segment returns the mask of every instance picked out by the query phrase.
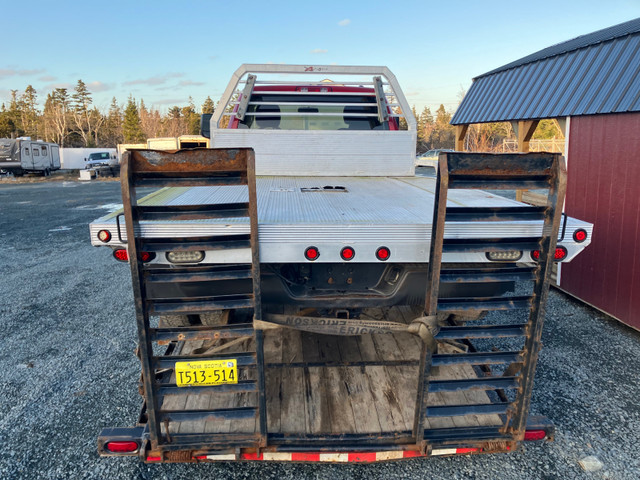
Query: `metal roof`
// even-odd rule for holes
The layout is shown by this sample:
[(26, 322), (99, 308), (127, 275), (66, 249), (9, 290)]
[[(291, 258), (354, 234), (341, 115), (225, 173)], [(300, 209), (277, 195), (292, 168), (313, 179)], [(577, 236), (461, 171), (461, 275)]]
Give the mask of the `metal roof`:
[(530, 119), (553, 118), (569, 116), (640, 111), (640, 18), (552, 46), (475, 78), (471, 87), (451, 121), (453, 125)]

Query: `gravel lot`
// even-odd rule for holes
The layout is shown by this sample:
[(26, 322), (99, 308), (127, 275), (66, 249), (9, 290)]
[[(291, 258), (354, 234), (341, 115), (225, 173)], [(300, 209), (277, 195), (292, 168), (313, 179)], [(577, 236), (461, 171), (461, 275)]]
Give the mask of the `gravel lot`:
[[(90, 247), (87, 224), (107, 211), (101, 206), (121, 202), (118, 182), (83, 183), (68, 181), (21, 184), (0, 180), (0, 324), (5, 342), (0, 354), (0, 478), (97, 478), (124, 479), (171, 478), (324, 478), (569, 479), (640, 479), (640, 384), (637, 379), (640, 362), (640, 335), (553, 290), (551, 296), (531, 412), (548, 416), (557, 426), (556, 442), (530, 445), (515, 453), (420, 460), (371, 465), (224, 464), (147, 466), (134, 459), (100, 459), (96, 452), (96, 437), (103, 426), (133, 426), (140, 406), (137, 390), (138, 364), (133, 354), (136, 336), (128, 266), (114, 262), (110, 250)], [(584, 473), (577, 461), (593, 454), (604, 464), (600, 471)]]

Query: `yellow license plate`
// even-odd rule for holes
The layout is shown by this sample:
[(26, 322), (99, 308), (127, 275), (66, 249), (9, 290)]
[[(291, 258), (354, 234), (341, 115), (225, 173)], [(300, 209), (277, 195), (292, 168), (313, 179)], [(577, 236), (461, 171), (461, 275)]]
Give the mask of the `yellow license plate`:
[(176, 383), (178, 387), (206, 385), (233, 384), (238, 383), (237, 363), (236, 359), (224, 359), (226, 360), (194, 361), (176, 362), (175, 369)]

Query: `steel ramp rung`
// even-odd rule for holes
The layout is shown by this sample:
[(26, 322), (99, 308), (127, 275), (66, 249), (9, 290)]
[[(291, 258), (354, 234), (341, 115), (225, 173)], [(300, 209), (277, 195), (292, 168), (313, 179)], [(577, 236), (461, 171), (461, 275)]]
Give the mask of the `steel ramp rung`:
[(478, 352), (447, 354), (434, 354), (432, 360), (432, 366), (465, 365), (479, 365), (502, 364), (508, 364), (522, 361), (522, 352), (517, 351), (515, 352)]
[(174, 384), (159, 384), (157, 387), (158, 394), (162, 396), (171, 395), (196, 395), (210, 393), (208, 394), (227, 393), (253, 393), (257, 392), (257, 382), (254, 380), (244, 380), (234, 384), (211, 385), (180, 387)]
[(540, 237), (525, 237), (523, 238), (502, 238), (480, 239), (445, 239), (441, 249), (443, 253), (500, 252), (511, 251), (523, 251), (536, 250), (540, 248)]
[(532, 206), (516, 206), (514, 207), (447, 207), (446, 212), (446, 221), (451, 222), (489, 222), (522, 221), (543, 221), (548, 207)]
[(159, 410), (158, 412), (161, 419), (175, 422), (192, 421), (231, 420), (236, 420), (252, 418), (256, 417), (258, 409), (255, 407), (239, 407), (235, 408), (231, 408), (211, 410)]
[(251, 246), (249, 235), (243, 234), (237, 235), (204, 237), (191, 237), (171, 239), (167, 238), (144, 238), (140, 244), (141, 251), (152, 252), (173, 251), (180, 252), (203, 251), (212, 251), (236, 249), (249, 249)]
[(231, 338), (250, 337), (254, 335), (253, 326), (236, 329), (229, 329), (223, 330), (204, 327), (185, 327), (165, 329), (149, 329), (149, 334), (151, 339), (158, 342), (175, 341), (204, 340), (216, 340), (222, 338)]
[(466, 379), (432, 380), (429, 383), (429, 393), (442, 392), (452, 392), (468, 390), (483, 390), (510, 389), (518, 387), (518, 381), (517, 377), (486, 377), (482, 378)]
[(532, 266), (528, 267), (504, 267), (500, 268), (492, 267), (488, 267), (472, 269), (447, 269), (441, 270), (440, 281), (442, 283), (488, 282), (519, 281), (534, 280), (538, 266)]
[(215, 219), (249, 217), (249, 206), (245, 201), (240, 203), (211, 204), (193, 205), (169, 205), (137, 206), (138, 219), (141, 221), (151, 220), (164, 221), (187, 221), (192, 220)]
[(447, 326), (441, 327), (435, 338), (439, 340), (452, 339), (473, 339), (488, 338), (517, 337), (526, 335), (526, 330), (527, 324), (516, 324), (512, 325), (498, 325), (466, 326)]
[(497, 403), (478, 404), (460, 405), (427, 406), (427, 417), (440, 417), (472, 415), (483, 415), (506, 414), (511, 404), (504, 402)]
[(170, 301), (166, 302), (154, 301), (150, 301), (149, 314), (158, 314), (162, 315), (169, 314), (201, 314), (210, 313), (223, 310), (236, 309), (254, 309), (254, 301), (250, 298), (244, 299), (224, 299), (205, 301), (207, 300), (187, 301)]
[(468, 298), (447, 298), (439, 299), (437, 305), (438, 310), (444, 312), (469, 311), (482, 311), (503, 310), (526, 309), (530, 308), (533, 297), (525, 296), (513, 296), (511, 297)]
[(251, 279), (252, 273), (250, 268), (245, 268), (241, 265), (235, 265), (236, 268), (222, 269), (211, 269), (196, 267), (185, 267), (168, 270), (148, 269), (145, 276), (148, 283), (172, 283), (195, 282), (238, 280)]

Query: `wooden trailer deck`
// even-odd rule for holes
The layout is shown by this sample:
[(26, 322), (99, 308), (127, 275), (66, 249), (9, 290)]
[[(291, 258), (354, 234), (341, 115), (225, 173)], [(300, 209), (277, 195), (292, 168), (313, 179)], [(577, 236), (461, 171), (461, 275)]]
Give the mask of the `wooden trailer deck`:
[[(343, 336), (320, 335), (286, 328), (265, 331), (264, 339), (267, 421), (268, 432), (284, 434), (312, 434), (375, 433), (409, 431), (413, 428), (421, 340), (408, 333)], [(207, 410), (257, 406), (257, 393), (236, 393), (222, 394), (212, 393), (190, 394), (186, 386), (184, 394), (164, 396), (162, 410)], [(218, 420), (169, 422), (169, 434), (202, 433), (257, 432), (258, 428), (256, 418), (237, 420)], [(503, 425), (502, 417), (494, 414), (427, 418), (425, 428), (474, 427)], [(485, 390), (466, 390), (468, 391), (428, 393), (429, 406), (441, 405), (486, 404), (491, 402)], [(417, 316), (407, 307), (389, 309), (366, 309), (361, 318), (373, 318), (407, 323)], [(464, 379), (477, 378), (476, 370), (468, 364), (433, 368), (431, 379)], [(408, 365), (341, 366), (335, 367), (303, 366), (300, 363), (329, 362), (374, 362), (413, 361)], [(203, 353), (209, 348), (201, 340), (183, 343), (180, 354)], [(437, 353), (453, 353), (459, 351), (456, 345), (440, 342)], [(235, 353), (254, 350), (248, 339), (241, 348), (229, 351)], [(239, 367), (240, 380), (249, 378), (252, 369)]]

